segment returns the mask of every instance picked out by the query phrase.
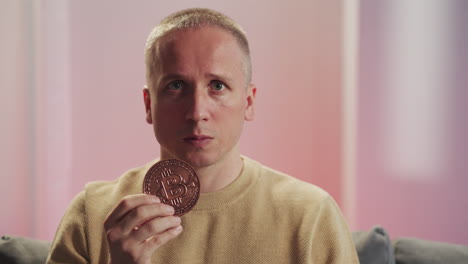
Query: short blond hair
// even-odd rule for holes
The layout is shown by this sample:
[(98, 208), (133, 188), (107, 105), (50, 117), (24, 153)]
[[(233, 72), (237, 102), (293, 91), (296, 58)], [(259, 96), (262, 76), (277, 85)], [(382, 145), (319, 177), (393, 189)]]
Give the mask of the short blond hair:
[(198, 28), (202, 26), (213, 26), (218, 27), (226, 31), (232, 35), (238, 43), (241, 49), (245, 54), (245, 59), (244, 68), (247, 86), (251, 81), (251, 62), (249, 45), (245, 31), (233, 20), (220, 12), (205, 8), (192, 8), (179, 11), (170, 15), (164, 19), (156, 26), (153, 29), (148, 37), (146, 44), (145, 51), (146, 77), (148, 86), (152, 86), (152, 82), (155, 73), (158, 69), (159, 64), (159, 60), (157, 48), (157, 41), (162, 37), (174, 31)]

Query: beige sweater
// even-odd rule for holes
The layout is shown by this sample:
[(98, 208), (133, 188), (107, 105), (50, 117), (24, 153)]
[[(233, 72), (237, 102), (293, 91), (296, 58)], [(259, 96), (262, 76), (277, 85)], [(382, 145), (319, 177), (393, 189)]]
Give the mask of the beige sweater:
[[(349, 231), (340, 211), (333, 199), (324, 191), (317, 187), (268, 168), (243, 156), (244, 164), (242, 172), (236, 180), (220, 191), (201, 194), (198, 202), (192, 211), (182, 217), (183, 232), (177, 237), (155, 251), (152, 258), (152, 263), (234, 263), (238, 264), (251, 263), (359, 263)], [(47, 263), (108, 263), (109, 257), (108, 248), (103, 227), (103, 221), (110, 211), (125, 195), (141, 193), (144, 174), (152, 164), (129, 171), (114, 182), (94, 182), (87, 185), (84, 191), (77, 196), (67, 210), (57, 231)]]

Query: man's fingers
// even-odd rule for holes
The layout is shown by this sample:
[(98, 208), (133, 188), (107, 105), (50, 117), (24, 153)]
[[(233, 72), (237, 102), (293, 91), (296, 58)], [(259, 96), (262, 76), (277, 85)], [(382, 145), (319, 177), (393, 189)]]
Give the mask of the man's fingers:
[(157, 203), (153, 204), (147, 205), (142, 205), (133, 209), (125, 215), (119, 224), (124, 233), (127, 234), (132, 231), (135, 227), (139, 227), (143, 225), (147, 222), (155, 218), (167, 216), (170, 216), (174, 214), (174, 209), (172, 206), (161, 203)]
[(145, 194), (138, 194), (136, 195), (127, 196), (118, 203), (111, 212), (106, 219), (104, 225), (111, 253), (113, 259), (118, 259), (124, 256), (129, 257), (123, 262), (129, 262), (127, 260), (150, 259), (152, 253), (156, 248), (177, 236), (182, 230), (180, 217), (174, 216), (174, 207), (161, 203), (157, 197)]
[(143, 242), (149, 250), (151, 252), (155, 250), (169, 241), (173, 239), (179, 235), (183, 230), (182, 225), (178, 225), (161, 233), (155, 236), (150, 237)]
[(139, 206), (143, 205), (147, 205), (151, 204), (160, 203), (159, 198), (155, 196), (146, 194), (136, 194), (127, 196), (118, 203), (107, 217), (104, 223), (104, 226), (106, 230), (113, 226), (117, 223), (128, 213), (133, 209)]
[(168, 216), (164, 217), (155, 218), (147, 222), (137, 228), (133, 230), (131, 235), (135, 241), (143, 242), (149, 238), (153, 236), (159, 236), (165, 232), (176, 227), (180, 225), (181, 221), (180, 217), (174, 216)]

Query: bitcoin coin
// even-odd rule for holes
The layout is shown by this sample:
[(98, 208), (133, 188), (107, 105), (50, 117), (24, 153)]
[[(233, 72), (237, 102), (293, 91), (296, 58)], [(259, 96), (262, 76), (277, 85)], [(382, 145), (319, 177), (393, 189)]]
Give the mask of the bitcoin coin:
[(157, 196), (161, 201), (163, 203), (173, 206), (175, 211), (174, 215), (180, 216), (190, 211), (195, 205), (199, 197), (200, 189), (200, 185), (198, 177), (194, 169), (187, 163), (183, 161), (174, 159), (160, 161), (153, 165), (146, 174), (143, 183), (143, 192), (149, 194)]

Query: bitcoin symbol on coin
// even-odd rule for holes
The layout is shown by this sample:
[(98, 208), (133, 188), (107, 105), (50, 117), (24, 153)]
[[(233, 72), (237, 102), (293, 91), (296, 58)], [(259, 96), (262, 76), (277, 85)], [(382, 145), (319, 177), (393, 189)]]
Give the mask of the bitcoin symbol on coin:
[(183, 177), (178, 174), (170, 174), (173, 172), (169, 169), (164, 169), (161, 175), (163, 178), (161, 182), (161, 186), (165, 195), (172, 205), (176, 205), (181, 204), (183, 200), (182, 197), (186, 194), (188, 189), (186, 185), (183, 184)]

